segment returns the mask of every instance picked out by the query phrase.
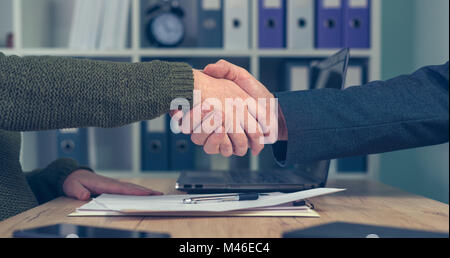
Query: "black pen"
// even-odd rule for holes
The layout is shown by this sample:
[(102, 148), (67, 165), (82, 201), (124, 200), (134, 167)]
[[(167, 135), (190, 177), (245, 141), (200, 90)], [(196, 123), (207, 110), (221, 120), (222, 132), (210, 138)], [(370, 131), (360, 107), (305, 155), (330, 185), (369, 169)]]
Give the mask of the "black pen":
[(237, 201), (244, 201), (255, 200), (259, 199), (260, 194), (258, 193), (242, 193), (244, 194), (239, 194), (219, 195), (213, 196), (195, 197), (183, 199), (183, 203), (186, 204), (195, 204), (205, 202), (216, 202)]

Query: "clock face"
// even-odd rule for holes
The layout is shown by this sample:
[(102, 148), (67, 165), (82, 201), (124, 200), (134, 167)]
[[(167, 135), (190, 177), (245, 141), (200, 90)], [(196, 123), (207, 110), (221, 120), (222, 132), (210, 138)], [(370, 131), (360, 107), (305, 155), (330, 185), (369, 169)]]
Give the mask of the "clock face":
[(177, 16), (171, 13), (164, 13), (154, 19), (151, 25), (150, 32), (153, 36), (157, 43), (163, 46), (175, 46), (179, 44), (184, 39), (185, 29), (181, 19)]

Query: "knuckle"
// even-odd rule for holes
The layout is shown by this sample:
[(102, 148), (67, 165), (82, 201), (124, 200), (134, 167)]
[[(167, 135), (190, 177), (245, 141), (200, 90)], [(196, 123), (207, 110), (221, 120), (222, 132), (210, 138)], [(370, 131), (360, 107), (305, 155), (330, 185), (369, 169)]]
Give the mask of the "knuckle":
[(236, 149), (242, 150), (243, 149), (247, 149), (248, 147), (248, 146), (247, 142), (240, 142), (236, 144)]
[(218, 62), (218, 63), (223, 64), (228, 64), (228, 62), (224, 59), (220, 59)]

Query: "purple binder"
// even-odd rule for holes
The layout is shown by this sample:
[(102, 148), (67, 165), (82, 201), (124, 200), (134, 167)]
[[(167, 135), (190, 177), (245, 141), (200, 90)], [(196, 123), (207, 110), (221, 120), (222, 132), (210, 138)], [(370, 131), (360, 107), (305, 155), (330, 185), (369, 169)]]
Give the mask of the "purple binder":
[(285, 23), (285, 16), (286, 0), (259, 0), (259, 48), (285, 48), (286, 43), (285, 42), (285, 32), (286, 28)]
[(316, 0), (316, 48), (341, 48), (343, 45), (343, 28), (342, 24), (343, 20), (343, 15), (342, 0)]
[(344, 0), (344, 47), (357, 48), (370, 48), (370, 31), (371, 23), (370, 12), (371, 0)]

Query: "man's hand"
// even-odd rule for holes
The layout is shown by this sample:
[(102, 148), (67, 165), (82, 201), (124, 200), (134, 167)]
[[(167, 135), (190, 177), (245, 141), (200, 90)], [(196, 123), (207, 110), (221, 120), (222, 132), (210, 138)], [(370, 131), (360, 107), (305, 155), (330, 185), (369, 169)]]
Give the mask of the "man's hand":
[[(255, 99), (263, 99), (268, 101), (274, 98), (274, 95), (268, 91), (266, 87), (252, 76), (249, 72), (242, 68), (223, 60), (221, 60), (214, 64), (211, 64), (205, 67), (204, 73), (214, 78), (231, 80), (243, 89), (248, 94)], [(277, 115), (278, 119), (277, 123), (270, 122), (268, 126), (269, 131), (278, 131), (278, 135), (272, 135), (269, 140), (269, 143), (274, 143), (279, 140), (287, 140), (288, 136), (286, 122), (280, 106), (278, 109), (278, 113)], [(268, 102), (266, 108), (266, 114), (268, 119), (272, 111)], [(276, 126), (279, 128), (272, 128)]]
[[(258, 126), (256, 102), (243, 90), (233, 82), (225, 79), (216, 79), (206, 75), (202, 71), (194, 70), (194, 88), (196, 93), (194, 93), (194, 107), (189, 113), (185, 114), (182, 120), (182, 132), (188, 134), (192, 134), (191, 138), (194, 143), (204, 147), (205, 152), (209, 154), (221, 154), (227, 157), (232, 155), (243, 156), (247, 153), (249, 146), (252, 150), (254, 155), (259, 154), (264, 147), (259, 140), (263, 135), (261, 128)], [(241, 101), (245, 103), (247, 101), (254, 101), (255, 106), (251, 107), (237, 103), (236, 109), (227, 110), (227, 102)], [(180, 119), (181, 112), (174, 114), (175, 119)], [(237, 115), (239, 108), (242, 108), (242, 116)], [(209, 127), (209, 131), (204, 129)], [(201, 93), (201, 97), (197, 95)]]
[(137, 196), (162, 195), (162, 193), (148, 189), (147, 188), (129, 183), (120, 182), (120, 181), (108, 178), (98, 175), (86, 170), (77, 170), (69, 175), (63, 183), (63, 190), (66, 196), (74, 198), (79, 200), (86, 201), (93, 195), (108, 194), (133, 195)]

